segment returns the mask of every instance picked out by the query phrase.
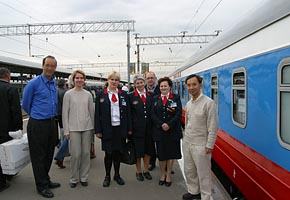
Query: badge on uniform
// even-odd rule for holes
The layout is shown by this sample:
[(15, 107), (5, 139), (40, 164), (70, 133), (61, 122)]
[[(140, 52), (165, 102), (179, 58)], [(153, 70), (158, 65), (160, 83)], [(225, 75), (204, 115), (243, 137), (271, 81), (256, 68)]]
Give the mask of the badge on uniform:
[(99, 102), (102, 103), (104, 102), (104, 98), (100, 98)]
[(177, 107), (177, 103), (176, 102), (172, 102), (170, 105), (171, 108)]
[(166, 110), (169, 111), (167, 112), (175, 113), (175, 108), (169, 107), (168, 106)]
[(122, 106), (126, 106), (126, 103), (125, 99), (121, 99), (122, 101)]
[(138, 104), (138, 101), (134, 101), (132, 102), (133, 104), (134, 105)]

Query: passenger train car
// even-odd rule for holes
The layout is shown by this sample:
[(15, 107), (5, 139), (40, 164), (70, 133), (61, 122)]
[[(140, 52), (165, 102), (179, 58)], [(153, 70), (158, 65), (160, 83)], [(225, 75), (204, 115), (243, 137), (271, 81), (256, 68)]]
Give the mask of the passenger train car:
[(270, 199), (285, 200), (290, 198), (290, 27), (290, 0), (268, 0), (244, 19), (229, 30), (220, 35), (207, 46), (199, 50), (178, 69), (170, 75), (174, 80), (174, 89), (180, 94), (183, 105), (190, 99), (186, 89), (185, 80), (186, 76), (195, 73), (203, 77), (203, 93), (213, 98), (217, 105), (219, 120), (219, 127), (217, 139), (213, 155), (213, 159), (231, 181), (248, 200), (266, 200)]

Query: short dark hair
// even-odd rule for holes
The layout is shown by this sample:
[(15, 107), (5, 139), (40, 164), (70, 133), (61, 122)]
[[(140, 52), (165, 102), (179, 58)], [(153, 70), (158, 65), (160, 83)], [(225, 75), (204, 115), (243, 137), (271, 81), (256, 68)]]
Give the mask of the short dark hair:
[(171, 79), (168, 77), (162, 77), (164, 78), (160, 78), (158, 81), (158, 85), (160, 85), (160, 83), (165, 81), (169, 83), (168, 84), (171, 88), (173, 84), (173, 83)]
[(5, 79), (6, 77), (10, 75), (10, 70), (8, 68), (2, 67), (0, 69), (0, 79)]
[(192, 74), (188, 76), (187, 77), (185, 81), (186, 85), (188, 83), (186, 82), (190, 79), (195, 77), (198, 81), (200, 85), (202, 82), (203, 78), (198, 75), (194, 74)]
[(59, 79), (57, 82), (57, 84), (59, 87), (63, 87), (66, 83), (67, 82), (63, 79)]
[(54, 56), (49, 55), (45, 57), (44, 57), (42, 62), (42, 66), (44, 66), (45, 62), (46, 59), (49, 58), (54, 59), (57, 67), (57, 61)]

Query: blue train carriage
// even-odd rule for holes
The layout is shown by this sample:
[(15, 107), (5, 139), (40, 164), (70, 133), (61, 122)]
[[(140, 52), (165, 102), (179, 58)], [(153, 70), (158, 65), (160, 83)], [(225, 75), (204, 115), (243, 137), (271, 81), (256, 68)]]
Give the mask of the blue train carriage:
[(266, 200), (270, 199), (285, 200), (290, 198), (290, 86), (290, 0), (268, 0), (244, 19), (229, 30), (218, 37), (207, 46), (196, 53), (178, 69), (170, 75), (174, 80), (174, 90), (179, 92), (184, 107), (189, 98), (184, 80), (190, 74), (195, 73), (203, 76), (203, 93), (213, 98), (218, 106), (219, 126), (218, 135), (213, 155), (214, 160), (227, 176), (248, 200)]

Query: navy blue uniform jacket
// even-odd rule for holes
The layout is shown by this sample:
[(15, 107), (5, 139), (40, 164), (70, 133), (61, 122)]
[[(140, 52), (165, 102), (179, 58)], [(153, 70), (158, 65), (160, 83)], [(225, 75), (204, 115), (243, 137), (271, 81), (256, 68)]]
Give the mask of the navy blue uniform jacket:
[(145, 132), (146, 130), (151, 132), (152, 124), (150, 113), (153, 95), (154, 94), (147, 91), (146, 92), (146, 104), (144, 104), (137, 91), (138, 90), (133, 90), (135, 91), (129, 94), (129, 95), (131, 111), (133, 131), (133, 136), (136, 137), (145, 137), (146, 133)]
[[(156, 142), (161, 140), (163, 134), (170, 134), (171, 139), (174, 140), (178, 140), (182, 137), (182, 133), (180, 120), (182, 111), (182, 107), (181, 103), (180, 98), (178, 95), (170, 93), (166, 105), (163, 105), (161, 95), (155, 96), (154, 96), (152, 104), (151, 115), (151, 116), (153, 123), (153, 138)], [(167, 123), (170, 128), (170, 129), (166, 132), (162, 130), (162, 125), (163, 123)]]
[[(103, 89), (105, 90), (99, 92), (97, 95), (95, 105), (95, 132), (98, 133), (102, 133), (102, 139), (107, 140), (108, 140), (112, 139), (112, 135), (111, 114), (111, 104), (108, 93), (107, 88)], [(126, 138), (128, 133), (128, 131), (132, 131), (131, 113), (130, 112), (129, 98), (127, 93), (119, 89), (118, 90), (118, 94), (120, 113), (120, 126), (121, 136), (122, 138)]]

